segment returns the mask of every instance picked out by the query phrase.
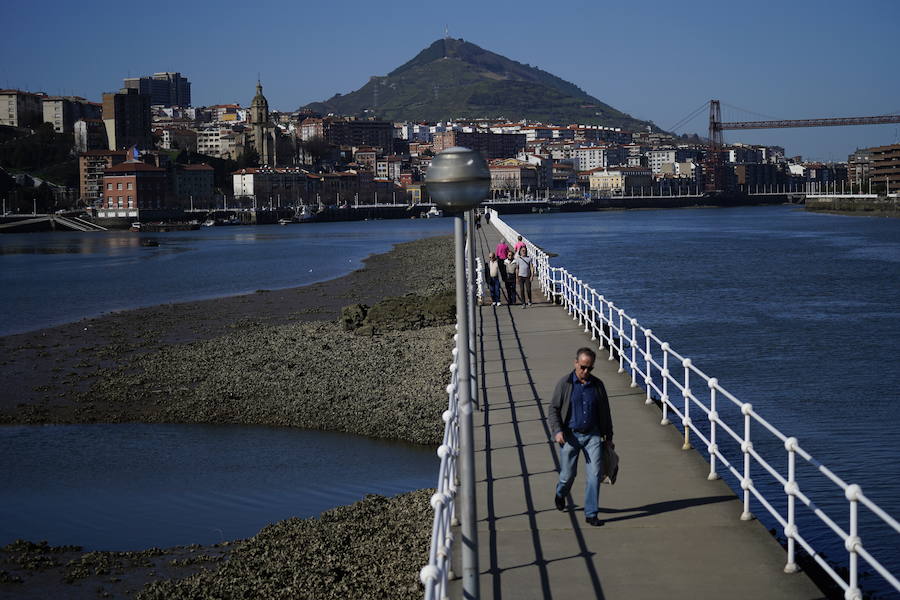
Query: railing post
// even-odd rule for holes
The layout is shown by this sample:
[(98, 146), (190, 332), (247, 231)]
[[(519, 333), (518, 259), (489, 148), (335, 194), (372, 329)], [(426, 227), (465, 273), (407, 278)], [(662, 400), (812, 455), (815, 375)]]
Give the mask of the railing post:
[(588, 310), (590, 294), (590, 289), (587, 285), (583, 285), (582, 289), (583, 291), (583, 307), (584, 329), (584, 333), (587, 333), (589, 329), (588, 321), (589, 321), (588, 317), (589, 313)]
[(750, 510), (750, 499), (751, 493), (750, 489), (753, 483), (750, 477), (750, 451), (753, 447), (750, 437), (750, 430), (752, 406), (750, 403), (744, 403), (741, 408), (741, 411), (744, 416), (744, 440), (741, 445), (741, 449), (744, 455), (744, 475), (741, 484), (744, 496), (743, 501), (743, 511), (739, 519), (746, 521), (752, 520), (753, 516)]
[(651, 353), (651, 340), (652, 330), (647, 328), (644, 332), (645, 338), (645, 376), (644, 378), (646, 394), (645, 404), (649, 405), (653, 403), (651, 393), (651, 383), (652, 379), (651, 374), (651, 362), (652, 358)]
[(604, 295), (599, 295), (598, 299), (601, 305), (598, 308), (597, 315), (599, 318), (599, 331), (600, 343), (597, 345), (602, 348), (606, 342), (606, 338), (604, 332), (604, 312), (605, 299)]
[(710, 472), (708, 475), (708, 480), (715, 480), (719, 478), (716, 469), (716, 453), (718, 449), (716, 439), (718, 414), (716, 408), (716, 387), (719, 381), (715, 378), (711, 378), (708, 383), (710, 391), (710, 412), (708, 417), (710, 422), (710, 442), (708, 447), (708, 451), (710, 459)]
[(845, 600), (861, 600), (862, 596), (861, 592), (858, 586), (858, 550), (862, 545), (861, 540), (858, 534), (858, 507), (859, 497), (861, 490), (860, 486), (856, 484), (849, 485), (845, 492), (845, 496), (850, 502), (850, 528), (849, 535), (845, 541), (845, 548), (849, 554), (849, 587), (845, 592)]
[(690, 429), (692, 422), (690, 416), (690, 398), (691, 394), (690, 385), (690, 373), (691, 359), (686, 358), (681, 362), (684, 369), (684, 391), (682, 392), (684, 403), (683, 419), (682, 419), (684, 439), (682, 450), (688, 450), (692, 448), (690, 440)]
[(660, 424), (663, 425), (668, 425), (671, 423), (668, 417), (668, 395), (669, 373), (668, 365), (669, 361), (669, 346), (668, 342), (664, 342), (660, 345), (663, 352), (663, 368), (661, 372), (663, 390), (661, 399), (663, 415)]
[(624, 372), (624, 341), (625, 337), (624, 328), (624, 309), (618, 309), (619, 322), (618, 326), (619, 338), (619, 366), (617, 372), (621, 374)]
[(637, 344), (636, 335), (637, 323), (636, 319), (632, 318), (630, 319), (631, 329), (631, 338), (630, 342), (631, 350), (631, 372), (632, 376), (630, 385), (631, 389), (637, 387), (636, 377), (638, 369), (636, 361), (636, 348)]
[(607, 321), (608, 336), (608, 342), (609, 354), (608, 361), (614, 360), (614, 346), (613, 323), (613, 315), (614, 305), (610, 302), (608, 305), (608, 316), (605, 320)]
[(798, 443), (796, 437), (789, 437), (784, 444), (785, 448), (788, 452), (788, 480), (785, 486), (784, 490), (788, 497), (788, 507), (787, 524), (785, 528), (784, 533), (787, 539), (787, 562), (784, 568), (784, 573), (796, 573), (798, 569), (795, 559), (796, 536), (798, 532), (795, 520), (795, 504), (796, 496), (799, 491), (799, 487), (796, 481), (796, 450)]
[(591, 288), (590, 297), (590, 310), (591, 332), (591, 340), (594, 341), (597, 339), (596, 306), (596, 295), (595, 291)]

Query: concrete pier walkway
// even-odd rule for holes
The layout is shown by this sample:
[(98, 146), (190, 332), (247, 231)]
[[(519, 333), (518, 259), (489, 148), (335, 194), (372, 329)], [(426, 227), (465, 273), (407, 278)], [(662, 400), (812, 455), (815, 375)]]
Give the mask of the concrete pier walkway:
[[(530, 308), (481, 306), (476, 320), (479, 348), (479, 401), (483, 410), (475, 413), (476, 473), (481, 598), (640, 599), (812, 599), (824, 596), (804, 573), (783, 574), (787, 554), (758, 521), (739, 521), (743, 506), (723, 481), (707, 481), (708, 464), (696, 450), (682, 451), (682, 435), (672, 426), (660, 426), (661, 412), (655, 405), (645, 405), (643, 390), (630, 387), (630, 377), (617, 373), (617, 361), (607, 361), (608, 353), (599, 352), (594, 372), (606, 384), (611, 400), (616, 448), (621, 460), (619, 478), (614, 486), (602, 485), (599, 517), (606, 522), (599, 528), (585, 524), (582, 508), (584, 485), (582, 462), (565, 512), (556, 511), (553, 499), (558, 473), (558, 447), (551, 442), (545, 418), (554, 385), (560, 377), (571, 371), (577, 347), (598, 347), (561, 307), (552, 305), (535, 290), (535, 304)], [(494, 227), (484, 226), (478, 233), (478, 256), (486, 257), (500, 239)], [(454, 581), (454, 597), (462, 597), (460, 582)]]

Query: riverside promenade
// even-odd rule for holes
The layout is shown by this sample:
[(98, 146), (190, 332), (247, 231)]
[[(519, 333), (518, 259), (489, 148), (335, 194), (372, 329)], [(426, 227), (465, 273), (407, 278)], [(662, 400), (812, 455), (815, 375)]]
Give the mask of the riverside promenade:
[[(558, 473), (558, 448), (550, 439), (546, 418), (553, 387), (560, 377), (571, 371), (577, 347), (597, 347), (563, 308), (550, 303), (535, 284), (535, 304), (529, 308), (481, 306), (476, 314), (480, 411), (474, 414), (480, 583), (480, 598), (641, 599), (812, 599), (825, 597), (804, 573), (784, 574), (785, 551), (757, 520), (741, 521), (742, 504), (724, 481), (708, 481), (709, 463), (695, 450), (682, 451), (683, 436), (672, 426), (660, 426), (660, 408), (645, 404), (644, 390), (630, 387), (630, 377), (617, 373), (618, 361), (608, 361), (609, 351), (599, 350), (594, 372), (606, 385), (610, 398), (620, 470), (616, 485), (601, 485), (599, 518), (606, 523), (599, 528), (586, 525), (582, 509), (584, 489), (583, 461), (565, 512), (556, 511), (553, 499)], [(485, 259), (501, 237), (492, 226), (483, 226), (477, 236), (477, 255)], [(451, 597), (463, 597), (459, 579), (451, 583)]]

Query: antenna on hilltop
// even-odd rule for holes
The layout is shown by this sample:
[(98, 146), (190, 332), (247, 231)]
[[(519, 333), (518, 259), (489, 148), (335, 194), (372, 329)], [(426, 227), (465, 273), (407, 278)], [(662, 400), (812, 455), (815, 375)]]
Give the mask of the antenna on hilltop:
[(449, 33), (449, 29), (448, 25), (445, 24), (444, 31), (444, 39), (448, 39), (450, 38)]

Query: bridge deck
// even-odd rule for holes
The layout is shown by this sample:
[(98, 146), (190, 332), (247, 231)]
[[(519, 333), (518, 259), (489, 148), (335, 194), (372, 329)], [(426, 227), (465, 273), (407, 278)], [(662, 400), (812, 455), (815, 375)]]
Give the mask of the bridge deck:
[[(482, 306), (476, 320), (479, 336), (480, 401), (484, 411), (475, 413), (476, 472), (481, 598), (561, 598), (656, 599), (660, 598), (799, 599), (822, 598), (822, 594), (805, 574), (783, 574), (786, 553), (758, 521), (739, 521), (743, 506), (723, 481), (707, 481), (708, 465), (698, 451), (681, 451), (682, 439), (676, 428), (660, 426), (661, 411), (654, 405), (645, 405), (642, 389), (630, 387), (630, 378), (617, 373), (617, 361), (606, 361), (607, 354), (599, 353), (595, 371), (609, 390), (621, 470), (615, 486), (602, 485), (599, 517), (606, 522), (601, 528), (585, 525), (582, 504), (584, 490), (583, 463), (569, 499), (570, 510), (558, 513), (552, 501), (558, 474), (557, 448), (550, 442), (545, 417), (553, 386), (572, 367), (575, 349), (584, 345), (596, 346), (564, 310), (536, 296), (532, 308)], [(483, 227), (479, 236), (479, 255), (486, 257), (500, 237), (492, 227)], [(459, 579), (452, 591), (461, 598)]]

